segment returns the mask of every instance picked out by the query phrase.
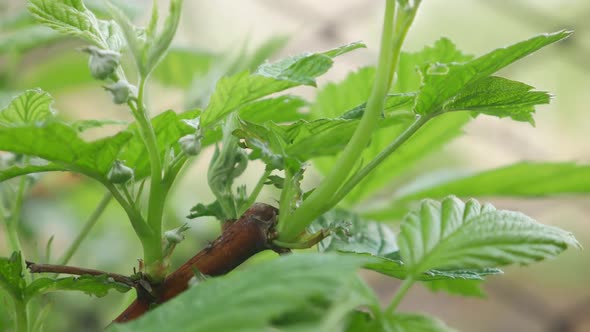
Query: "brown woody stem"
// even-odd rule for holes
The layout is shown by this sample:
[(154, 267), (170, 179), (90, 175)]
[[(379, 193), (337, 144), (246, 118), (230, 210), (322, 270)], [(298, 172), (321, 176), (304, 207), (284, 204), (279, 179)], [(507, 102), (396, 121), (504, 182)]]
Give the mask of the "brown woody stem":
[(145, 287), (136, 287), (138, 298), (122, 313), (113, 322), (119, 323), (132, 320), (144, 314), (154, 304), (163, 303), (179, 294), (188, 288), (189, 280), (195, 275), (194, 271), (196, 270), (205, 275), (212, 276), (222, 275), (232, 270), (258, 252), (270, 249), (280, 253), (285, 251), (272, 245), (275, 236), (276, 217), (279, 210), (269, 205), (260, 203), (256, 203), (245, 212), (239, 219), (223, 229), (222, 234), (215, 240), (172, 273), (166, 277), (162, 284), (152, 285), (152, 292), (146, 291)]
[(27, 267), (31, 273), (49, 273), (66, 274), (82, 276), (83, 275), (91, 275), (96, 276), (105, 275), (111, 278), (116, 281), (127, 285), (133, 287), (135, 286), (135, 282), (130, 278), (126, 276), (114, 273), (91, 269), (69, 266), (62, 265), (44, 264), (38, 264), (28, 261), (26, 261)]

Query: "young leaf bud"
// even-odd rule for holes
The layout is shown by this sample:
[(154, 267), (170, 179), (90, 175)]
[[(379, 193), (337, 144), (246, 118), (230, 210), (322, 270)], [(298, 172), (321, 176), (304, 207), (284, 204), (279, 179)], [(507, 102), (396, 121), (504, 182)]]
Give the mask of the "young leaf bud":
[(164, 232), (164, 236), (167, 242), (171, 244), (177, 244), (184, 240), (184, 232), (190, 228), (187, 226), (189, 225), (185, 224), (180, 227)]
[(98, 48), (93, 46), (89, 46), (81, 50), (90, 54), (88, 65), (91, 73), (94, 78), (100, 80), (104, 80), (114, 73), (119, 65), (120, 53), (114, 51), (108, 50), (102, 50)]
[(201, 147), (201, 137), (195, 134), (190, 134), (180, 138), (178, 142), (184, 153), (189, 156), (194, 156), (200, 153)]
[(107, 176), (109, 181), (114, 184), (123, 184), (132, 179), (134, 175), (134, 171), (123, 163), (123, 162), (119, 160), (115, 160), (115, 161)]
[(104, 86), (104, 89), (112, 93), (113, 99), (114, 104), (123, 104), (128, 102), (131, 98), (135, 96), (135, 87), (124, 80), (120, 80), (115, 83), (110, 85)]

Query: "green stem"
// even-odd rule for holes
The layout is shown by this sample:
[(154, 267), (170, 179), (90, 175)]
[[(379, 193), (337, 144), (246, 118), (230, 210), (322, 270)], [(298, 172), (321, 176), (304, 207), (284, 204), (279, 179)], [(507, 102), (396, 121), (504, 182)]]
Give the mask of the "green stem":
[(17, 299), (15, 298), (14, 300), (16, 320), (16, 331), (19, 332), (28, 332), (28, 324), (27, 305), (26, 301), (23, 299)]
[(123, 194), (126, 199), (129, 203), (129, 204), (134, 205), (136, 206), (136, 202), (134, 198), (129, 191), (127, 185), (125, 184), (121, 186)]
[(246, 202), (240, 209), (238, 216), (240, 216), (249, 208), (254, 204), (261, 191), (264, 186), (266, 180), (271, 173), (271, 171), (267, 170), (265, 170), (265, 171), (258, 181), (256, 185), (249, 196)]
[(59, 262), (60, 265), (67, 265), (70, 260), (78, 249), (79, 247), (90, 231), (94, 226), (110, 202), (112, 198), (112, 194), (110, 192), (106, 192), (101, 200), (84, 225), (80, 232), (66, 251), (62, 257)]
[(379, 118), (383, 110), (385, 98), (389, 90), (392, 75), (395, 71), (401, 49), (407, 30), (411, 24), (413, 16), (408, 16), (407, 10), (403, 9), (397, 16), (398, 22), (393, 22), (396, 15), (396, 0), (386, 0), (383, 29), (381, 39), (380, 51), (374, 84), (370, 94), (364, 114), (354, 134), (335, 164), (339, 166), (334, 168), (313, 192), (294, 213), (279, 221), (278, 230), (281, 241), (292, 242), (311, 222), (325, 211), (330, 208), (331, 199), (341, 187), (344, 179), (348, 177), (359, 156), (368, 144), (378, 124)]
[(126, 213), (131, 223), (134, 230), (141, 242), (144, 252), (144, 257), (148, 256), (151, 257), (157, 255), (157, 252), (152, 252), (152, 250), (161, 250), (161, 246), (158, 246), (152, 249), (151, 240), (154, 236), (152, 231), (143, 218), (140, 212), (126, 200), (112, 183), (104, 181), (103, 184), (111, 193), (117, 202), (119, 203)]
[(20, 221), (20, 215), (24, 199), (25, 189), (26, 191), (27, 180), (25, 175), (20, 177), (14, 204), (12, 210), (6, 221), (7, 234), (9, 239), (10, 247), (11, 251), (16, 252), (22, 252), (22, 247), (18, 235), (18, 225)]
[(348, 179), (345, 183), (332, 199), (330, 202), (330, 206), (334, 206), (339, 202), (363, 179), (381, 163), (401, 146), (428, 121), (431, 117), (418, 117), (415, 121), (399, 136), (364, 167)]
[(162, 180), (162, 185), (165, 195), (167, 195), (173, 185), (175, 180), (180, 172), (187, 161), (189, 156), (188, 156), (181, 150), (167, 168), (167, 169)]
[(138, 91), (136, 109), (129, 103), (132, 110), (148, 153), (150, 164), (151, 173), (150, 180), (150, 189), (148, 203), (148, 208), (147, 223), (153, 235), (148, 239), (141, 239), (143, 243), (147, 244), (149, 248), (144, 248), (144, 260), (148, 273), (153, 275), (156, 279), (163, 276), (164, 271), (159, 266), (163, 258), (163, 249), (161, 244), (162, 222), (165, 200), (165, 190), (162, 189), (162, 167), (155, 133), (148, 116), (144, 103), (144, 99), (146, 78), (141, 76)]
[(390, 304), (385, 311), (387, 313), (394, 313), (397, 307), (408, 291), (412, 285), (413, 285), (414, 281), (412, 277), (408, 277), (408, 278), (404, 280), (400, 287), (397, 291), (392, 300)]

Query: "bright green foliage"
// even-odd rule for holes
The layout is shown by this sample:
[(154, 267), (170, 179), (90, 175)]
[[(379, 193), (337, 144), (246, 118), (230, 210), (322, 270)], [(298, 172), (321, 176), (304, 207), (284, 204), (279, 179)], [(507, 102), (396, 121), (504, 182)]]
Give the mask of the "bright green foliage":
[[(359, 215), (345, 210), (335, 209), (318, 218), (310, 227), (310, 232), (316, 232), (322, 230), (331, 230), (331, 235), (317, 244), (319, 252), (338, 252), (354, 254), (372, 258), (371, 262), (363, 267), (398, 279), (406, 279), (408, 275), (408, 270), (402, 261), (398, 250), (394, 233), (387, 225), (369, 220), (362, 219)], [(482, 269), (431, 270), (429, 270), (413, 278), (424, 281), (451, 279), (456, 280), (481, 280), (488, 275), (501, 273), (499, 269), (491, 268)]]
[(26, 287), (26, 295), (30, 298), (36, 295), (56, 291), (60, 291), (64, 290), (69, 291), (81, 291), (88, 295), (93, 295), (97, 297), (105, 297), (110, 289), (123, 293), (128, 291), (132, 288), (124, 284), (116, 282), (105, 275), (95, 276), (85, 275), (78, 277), (70, 277), (54, 279), (48, 278), (38, 278)]
[(327, 251), (338, 251), (360, 253), (369, 253), (376, 256), (385, 256), (397, 251), (397, 246), (395, 242), (395, 236), (392, 230), (387, 225), (367, 220), (363, 220), (356, 214), (343, 210), (336, 209), (329, 212), (320, 217), (311, 225), (310, 229), (312, 232), (319, 231), (323, 229), (330, 229), (332, 234), (318, 244), (318, 250), (322, 252)]
[[(423, 84), (420, 89), (420, 93), (417, 98), (414, 110), (417, 114), (424, 115), (436, 114), (447, 111), (447, 104), (458, 96), (464, 94), (465, 89), (470, 90), (472, 85), (514, 62), (550, 44), (568, 37), (572, 33), (568, 31), (562, 31), (551, 34), (543, 34), (513, 45), (495, 50), (487, 54), (465, 63), (436, 63), (421, 67), (421, 72), (423, 76)], [(522, 117), (522, 108), (518, 108), (514, 120), (521, 120), (530, 121), (530, 117)], [(472, 101), (471, 107), (476, 107), (475, 100)], [(487, 104), (489, 96), (482, 101)], [(509, 115), (504, 112), (500, 112), (501, 116)], [(526, 97), (532, 99), (529, 95), (525, 94)], [(532, 108), (526, 108), (529, 112)], [(496, 85), (495, 90), (500, 88)]]
[[(182, 5), (182, 0), (170, 0), (169, 13), (164, 23), (162, 31), (156, 36), (155, 25), (157, 21), (157, 15), (153, 17), (152, 23), (146, 33), (151, 40), (147, 40), (150, 45), (147, 51), (147, 57), (145, 66), (151, 70), (155, 67), (165, 54), (171, 43), (179, 24)], [(153, 6), (157, 6), (155, 2)]]
[(289, 159), (296, 160), (296, 165), (314, 157), (333, 154), (340, 150), (348, 141), (358, 124), (357, 120), (333, 119), (321, 119), (314, 121), (301, 120), (288, 125), (281, 126), (271, 123), (260, 125), (243, 121), (240, 129), (235, 132), (237, 136), (244, 139), (247, 147), (252, 149), (257, 153), (250, 157), (255, 158), (261, 155), (263, 160), (274, 168), (283, 169), (283, 165), (274, 163), (274, 159)]
[(210, 68), (217, 54), (186, 49), (173, 48), (167, 52), (162, 60), (153, 72), (152, 76), (161, 83), (166, 85), (184, 88), (188, 88), (193, 81), (194, 76), (201, 75), (207, 72)]
[(28, 125), (43, 121), (53, 116), (53, 112), (51, 106), (53, 102), (53, 98), (46, 92), (39, 90), (27, 90), (13, 99), (5, 108), (0, 111), (0, 126), (7, 127), (23, 125)]
[(399, 251), (387, 255), (377, 256), (372, 256), (376, 259), (370, 263), (365, 265), (364, 268), (375, 271), (388, 276), (398, 279), (405, 279), (411, 276), (413, 279), (422, 281), (443, 280), (484, 280), (485, 276), (502, 273), (502, 271), (496, 268), (468, 269), (454, 269), (444, 270), (432, 269), (417, 275), (412, 275), (412, 274), (401, 259)]
[[(399, 116), (399, 113), (406, 114), (402, 112), (390, 114), (391, 112), (396, 111), (402, 109), (409, 109), (413, 103), (415, 98), (415, 94), (411, 93), (406, 93), (402, 94), (389, 94), (386, 98), (383, 111), (384, 118), (389, 115), (387, 118)], [(366, 102), (353, 108), (340, 116), (340, 118), (347, 119), (360, 119), (364, 113), (366, 106)]]
[(520, 162), (515, 164), (471, 174), (446, 177), (438, 177), (434, 182), (419, 178), (415, 182), (403, 187), (395, 194), (396, 200), (390, 203), (390, 207), (381, 210), (365, 213), (367, 217), (379, 220), (388, 220), (401, 219), (411, 203), (424, 198), (430, 198), (437, 199), (442, 198), (452, 193), (460, 197), (492, 197), (496, 196), (511, 197), (537, 197), (572, 194), (584, 194), (590, 192), (590, 167), (571, 163)]
[(307, 116), (299, 111), (308, 103), (300, 97), (292, 95), (282, 95), (282, 96), (263, 99), (244, 105), (239, 111), (240, 118), (244, 120), (256, 123), (262, 123), (266, 121), (272, 121), (276, 123), (296, 121)]
[(104, 120), (95, 120), (92, 119), (88, 120), (79, 120), (72, 122), (72, 126), (79, 132), (83, 132), (89, 129), (100, 128), (109, 125), (128, 125), (128, 122), (124, 121), (116, 120), (102, 119)]
[(22, 268), (22, 258), (20, 252), (13, 252), (10, 258), (0, 257), (0, 285), (3, 288), (16, 299), (24, 299), (24, 296), (26, 287), (26, 283), (22, 276), (23, 273)]
[[(174, 150), (176, 154), (180, 151), (177, 143), (179, 138), (195, 131), (181, 120), (185, 119), (192, 119), (200, 115), (200, 110), (188, 111), (182, 114), (177, 114), (173, 111), (169, 110), (162, 113), (152, 119), (152, 123), (158, 144), (160, 156), (163, 160), (166, 153), (170, 153), (170, 149)], [(147, 152), (137, 128), (137, 123), (132, 123), (126, 131), (133, 132), (133, 136), (120, 154), (118, 159), (125, 160), (127, 165), (134, 169), (136, 180), (145, 178), (150, 173), (150, 166), (148, 158), (145, 157)]]
[(109, 3), (109, 9), (110, 13), (113, 18), (121, 28), (126, 43), (133, 56), (138, 70), (141, 76), (145, 78), (150, 74), (165, 55), (171, 43), (179, 24), (182, 4), (182, 0), (170, 0), (169, 13), (164, 23), (162, 31), (158, 33), (156, 25), (158, 18), (157, 2), (153, 4), (152, 15), (149, 25), (145, 31), (141, 30), (133, 25), (124, 12)]
[(124, 41), (119, 27), (115, 22), (100, 20), (89, 10), (84, 5), (82, 0), (29, 0), (28, 3), (31, 14), (41, 23), (63, 34), (70, 35), (82, 38), (99, 47), (116, 51), (121, 49), (124, 45)]
[[(350, 118), (319, 119), (311, 121), (305, 120), (300, 120), (290, 124), (278, 125), (273, 122), (268, 122), (263, 125), (242, 121), (241, 128), (234, 132), (234, 135), (244, 139), (247, 147), (256, 151), (251, 157), (256, 159), (260, 154), (263, 159), (274, 168), (283, 169), (282, 163), (277, 166), (275, 161), (282, 158), (293, 160), (298, 164), (314, 158), (333, 155), (341, 151), (350, 139), (359, 123), (357, 113), (360, 109), (361, 113), (363, 108), (356, 108), (345, 114)], [(380, 125), (389, 130), (396, 130), (402, 125), (407, 123), (412, 116), (407, 117), (407, 113), (399, 114), (393, 111), (391, 116), (383, 120)], [(393, 109), (399, 100), (406, 97), (397, 98), (393, 95), (390, 101)], [(278, 116), (279, 120), (288, 121), (283, 116)], [(293, 114), (294, 119), (297, 114)]]
[[(136, 129), (136, 124), (131, 124), (126, 131), (122, 131), (114, 136), (91, 142), (84, 141), (78, 133), (89, 126), (100, 125), (104, 122), (81, 123), (77, 122), (71, 125), (53, 120), (39, 125), (30, 121), (42, 119), (50, 114), (50, 106), (53, 100), (47, 93), (31, 90), (14, 100), (9, 107), (0, 113), (0, 118), (32, 122), (18, 125), (0, 126), (0, 150), (37, 156), (50, 161), (47, 165), (14, 166), (0, 172), (0, 179), (6, 179), (33, 172), (61, 170), (68, 170), (81, 173), (97, 179), (102, 182), (116, 159), (125, 160), (127, 165), (135, 170), (135, 178), (140, 180), (149, 174), (149, 161), (145, 158), (146, 150)], [(194, 130), (182, 122), (182, 119), (191, 119), (199, 115), (200, 111), (189, 111), (179, 115), (171, 111), (165, 112), (154, 118), (152, 122), (159, 145), (162, 158), (173, 147), (178, 154), (177, 140)], [(13, 137), (20, 137), (15, 141)]]
[(89, 295), (94, 295), (98, 297), (102, 297), (106, 295), (110, 289), (114, 289), (120, 292), (130, 291), (130, 287), (114, 281), (105, 275), (99, 276), (88, 276), (60, 278), (59, 279), (41, 278), (36, 279), (28, 285), (23, 277), (22, 262), (21, 254), (15, 251), (10, 258), (0, 257), (0, 286), (15, 298), (26, 302), (36, 295), (53, 291), (64, 290), (68, 290), (81, 291)]
[(354, 312), (349, 318), (345, 332), (355, 332), (359, 331), (368, 332), (380, 332), (384, 331), (399, 332), (453, 332), (454, 330), (448, 327), (443, 323), (435, 318), (419, 314), (397, 313), (394, 315), (386, 314), (378, 320), (363, 312)]
[(538, 197), (563, 194), (582, 194), (590, 192), (590, 167), (585, 165), (578, 165), (574, 163), (553, 163), (531, 162), (521, 162), (515, 164), (442, 181), (421, 189), (408, 192), (404, 195), (404, 199), (420, 199), (425, 197), (440, 198), (451, 192), (458, 196), (464, 197), (471, 196), (505, 196)]
[(454, 295), (470, 297), (485, 298), (486, 294), (481, 287), (483, 280), (464, 279), (440, 279), (421, 283), (427, 288), (434, 292), (444, 291), (450, 294)]
[[(406, 143), (400, 148), (399, 152), (388, 158), (370, 174), (347, 196), (346, 201), (350, 203), (357, 203), (364, 199), (368, 198), (403, 174), (407, 170), (412, 168), (416, 161), (439, 149), (447, 143), (461, 134), (461, 129), (470, 119), (469, 114), (449, 114), (443, 118), (430, 121)], [(349, 118), (368, 97), (370, 85), (374, 77), (374, 68), (365, 68), (357, 72), (348, 75), (346, 79), (337, 84), (332, 83), (327, 85), (319, 91), (315, 102), (312, 106), (312, 116), (334, 118), (340, 116)], [(412, 104), (408, 103), (412, 95), (400, 95), (394, 99), (388, 98), (385, 107), (385, 118), (381, 122), (391, 121), (390, 127), (382, 125), (380, 130), (374, 134), (370, 146), (362, 153), (362, 160), (366, 162), (372, 159), (380, 152), (408, 126), (413, 117), (396, 117), (401, 109), (411, 110)], [(423, 61), (427, 58), (432, 61), (454, 57), (462, 59), (462, 55), (454, 50), (438, 46), (434, 48), (427, 48), (420, 53), (410, 54), (403, 53), (406, 62)], [(336, 161), (336, 157), (328, 157), (315, 160), (315, 164), (324, 172), (331, 170)], [(389, 102), (395, 105), (391, 113), (387, 112)], [(333, 142), (329, 144), (320, 144), (324, 149), (334, 146)], [(337, 129), (338, 135), (345, 135), (344, 131)], [(335, 153), (343, 148), (334, 148)], [(339, 143), (346, 145), (347, 139)], [(301, 147), (305, 147), (310, 148), (310, 144), (306, 144)], [(418, 80), (418, 73), (412, 73)]]
[[(23, 125), (16, 127), (0, 127), (0, 150), (36, 156), (52, 162), (66, 169), (81, 173), (100, 180), (104, 178), (120, 151), (133, 135), (128, 132), (122, 132), (111, 137), (88, 142), (79, 137), (78, 131), (70, 125), (57, 121), (51, 121), (40, 125)], [(18, 136), (18, 140), (13, 139)]]
[(386, 317), (388, 326), (391, 331), (400, 332), (453, 332), (455, 330), (448, 327), (442, 322), (435, 318), (423, 315), (417, 314), (400, 313)]
[(14, 165), (4, 169), (0, 169), (0, 182), (17, 177), (23, 175), (34, 173), (48, 172), (55, 171), (64, 171), (68, 170), (67, 167), (58, 165), (53, 163), (49, 163), (45, 164), (37, 165), (32, 164), (22, 165)]
[[(347, 200), (352, 203), (356, 203), (361, 201), (370, 197), (394, 181), (406, 175), (416, 163), (430, 154), (439, 150), (454, 139), (458, 137), (463, 133), (462, 129), (470, 120), (470, 116), (465, 113), (456, 113), (454, 114), (446, 114), (439, 117), (428, 122), (404, 144), (400, 147), (396, 153), (389, 157), (372, 171), (348, 196)], [(392, 142), (377, 135), (373, 140), (376, 145), (370, 145), (365, 152), (375, 155), (383, 150), (378, 147), (377, 142), (380, 142), (381, 147)], [(391, 130), (401, 134), (403, 128), (398, 129), (397, 130)]]
[(253, 73), (244, 72), (228, 77), (224, 77), (218, 82), (216, 90), (211, 97), (210, 101), (201, 118), (201, 125), (206, 128), (221, 120), (224, 116), (241, 106), (256, 99), (300, 85), (310, 85), (315, 86), (315, 78), (325, 73), (333, 65), (332, 57), (334, 57), (364, 46), (363, 44), (355, 43), (322, 53), (313, 53), (296, 56), (271, 64), (263, 64)]
[(550, 100), (549, 94), (545, 92), (535, 91), (529, 91), (534, 88), (521, 82), (512, 81), (501, 77), (490, 76), (475, 82), (466, 86), (454, 97), (452, 101), (444, 106), (444, 111), (463, 110), (475, 111), (475, 115), (479, 113), (501, 117), (508, 117), (518, 121), (525, 121), (534, 125), (534, 120), (531, 114), (535, 112), (534, 105), (548, 104)]
[(450, 39), (443, 37), (435, 42), (432, 46), (426, 46), (418, 52), (401, 52), (397, 74), (397, 79), (394, 83), (393, 92), (411, 92), (419, 90), (422, 78), (420, 74), (420, 68), (431, 63), (453, 63), (451, 62), (463, 63), (471, 60), (474, 56), (463, 54)]
[[(331, 83), (320, 89), (314, 103), (293, 95), (279, 94), (295, 86), (317, 87), (316, 79), (331, 68), (335, 57), (365, 46), (357, 42), (324, 52), (306, 53), (272, 63), (264, 61), (287, 43), (284, 37), (270, 39), (252, 52), (245, 45), (224, 56), (181, 48), (168, 52), (180, 20), (182, 0), (170, 0), (168, 14), (160, 28), (156, 1), (146, 28), (136, 27), (125, 13), (109, 3), (105, 4), (114, 21), (99, 20), (80, 0), (28, 0), (29, 10), (38, 21), (56, 31), (43, 30), (27, 21), (1, 22), (0, 27), (25, 27), (22, 33), (0, 38), (0, 52), (19, 56), (35, 44), (49, 43), (63, 35), (79, 37), (105, 51), (127, 51), (135, 61), (139, 79), (133, 87), (127, 81), (125, 62), (93, 76), (128, 88), (126, 95), (115, 103), (128, 105), (136, 121), (112, 136), (92, 141), (83, 140), (82, 131), (121, 122), (106, 120), (64, 122), (54, 117), (52, 96), (41, 90), (28, 90), (16, 97), (0, 113), (0, 151), (12, 152), (0, 171), (0, 181), (31, 173), (66, 170), (85, 174), (103, 183), (109, 191), (89, 221), (88, 231), (112, 197), (124, 208), (144, 250), (143, 264), (149, 281), (165, 279), (172, 247), (162, 248), (163, 225), (165, 205), (171, 186), (190, 156), (198, 155), (201, 147), (216, 144), (207, 173), (208, 183), (217, 200), (210, 204), (197, 203), (189, 217), (211, 215), (221, 220), (236, 219), (255, 201), (265, 183), (280, 189), (276, 244), (292, 248), (310, 247), (319, 236), (330, 235), (318, 243), (319, 254), (289, 254), (221, 277), (207, 279), (129, 324), (111, 326), (114, 331), (271, 331), (452, 331), (440, 322), (424, 315), (396, 313), (396, 308), (413, 282), (420, 281), (432, 290), (467, 296), (484, 296), (481, 286), (486, 276), (501, 273), (497, 266), (529, 263), (558, 255), (569, 246), (580, 247), (571, 233), (539, 223), (519, 213), (499, 210), (471, 199), (465, 203), (452, 196), (535, 196), (589, 192), (589, 167), (570, 164), (523, 163), (458, 178), (412, 184), (396, 191), (386, 210), (375, 212), (376, 219), (393, 219), (406, 212), (418, 199), (445, 198), (440, 202), (424, 199), (417, 210), (407, 213), (397, 238), (390, 227), (353, 211), (384, 188), (407, 183), (418, 162), (457, 137), (473, 116), (484, 114), (532, 123), (536, 105), (548, 104), (551, 96), (526, 84), (491, 75), (510, 64), (550, 44), (570, 36), (567, 31), (541, 35), (476, 58), (461, 53), (450, 40), (444, 38), (416, 53), (403, 53), (400, 49), (420, 1), (388, 0), (378, 67), (361, 68), (339, 83)], [(74, 290), (101, 297), (113, 289), (123, 293), (131, 288), (104, 275), (60, 278), (30, 278), (24, 274), (18, 234), (22, 201), (32, 182), (23, 176), (17, 184), (16, 197), (3, 198), (8, 204), (5, 215), (8, 237), (16, 252), (9, 258), (0, 258), (0, 286), (13, 296), (17, 330), (29, 329), (27, 300), (52, 291)], [(44, 67), (34, 68), (6, 88), (40, 86), (56, 91), (90, 81), (84, 57), (63, 57)], [(205, 108), (176, 113), (170, 109), (150, 119), (148, 78), (151, 74), (164, 85), (190, 89), (185, 102)], [(374, 293), (356, 274), (360, 267), (404, 281), (385, 311)], [(266, 163), (266, 169), (250, 194), (238, 180), (254, 158)], [(312, 160), (327, 177), (319, 186), (304, 193), (301, 185), (308, 162)], [(142, 197), (147, 196), (147, 206), (141, 207)], [(78, 245), (85, 234), (73, 241)]]
[(546, 258), (554, 257), (569, 246), (581, 247), (572, 234), (555, 227), (545, 226), (522, 214), (515, 212), (497, 210), (489, 204), (482, 205), (473, 199), (465, 203), (454, 197), (449, 197), (440, 202), (426, 200), (422, 203), (420, 209), (409, 213), (402, 223), (398, 243), (403, 261), (412, 275), (416, 275), (431, 269), (484, 268), (512, 264), (526, 264)]
[[(207, 280), (188, 290), (161, 307), (147, 315), (127, 324), (113, 326), (110, 331), (159, 331), (163, 330), (186, 331), (233, 331), (237, 329), (241, 331), (261, 331), (273, 325), (273, 321), (279, 317), (291, 313), (295, 310), (318, 302), (324, 303), (325, 307), (316, 308), (325, 314), (344, 290), (350, 292), (349, 286), (355, 279), (355, 271), (363, 264), (367, 262), (366, 258), (345, 256), (334, 254), (296, 254), (256, 265), (234, 274)], [(354, 305), (360, 305), (367, 300), (361, 298)]]

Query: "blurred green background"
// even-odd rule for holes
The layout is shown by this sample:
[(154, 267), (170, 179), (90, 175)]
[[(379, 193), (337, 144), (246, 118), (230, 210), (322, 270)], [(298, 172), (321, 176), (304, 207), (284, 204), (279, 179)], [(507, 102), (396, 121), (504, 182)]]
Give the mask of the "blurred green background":
[[(504, 70), (502, 76), (521, 81), (556, 95), (552, 104), (540, 108), (536, 116), (536, 126), (481, 116), (466, 127), (466, 134), (423, 162), (420, 167), (426, 170), (449, 171), (468, 171), (495, 167), (522, 160), (590, 162), (588, 107), (590, 103), (590, 2), (582, 0), (465, 0), (443, 1), (425, 0), (407, 39), (406, 50), (418, 50), (442, 36), (449, 37), (465, 53), (479, 54), (542, 32), (550, 32), (565, 28), (577, 30), (572, 38)], [(178, 111), (201, 104), (213, 87), (209, 82), (224, 74), (254, 67), (262, 61), (310, 51), (327, 49), (358, 40), (366, 41), (368, 48), (337, 59), (334, 68), (319, 80), (319, 86), (344, 78), (348, 72), (375, 62), (383, 2), (362, 0), (316, 1), (259, 0), (223, 1), (186, 1), (180, 28), (173, 49), (154, 75), (149, 91), (151, 109), (162, 111), (170, 108)], [(411, 291), (402, 304), (402, 309), (432, 313), (461, 331), (590, 331), (590, 253), (570, 250), (558, 259), (523, 268), (508, 268), (505, 275), (493, 277), (484, 285), (488, 299), (462, 298), (441, 293), (435, 294), (419, 286)], [(84, 43), (63, 38), (47, 29), (34, 25), (21, 0), (0, 0), (0, 105), (6, 104), (12, 95), (22, 89), (40, 87), (56, 97), (55, 108), (63, 118), (132, 120), (125, 108), (113, 105), (98, 83), (92, 80), (86, 68), (87, 57), (77, 50)], [(48, 240), (52, 237), (51, 257), (60, 257), (102, 196), (103, 187), (87, 179), (67, 173), (44, 174), (25, 204), (22, 232), (28, 258), (42, 260)], [(122, 210), (112, 203), (70, 264), (130, 275), (142, 251)], [(207, 188), (205, 172), (212, 151), (205, 151), (190, 168), (170, 199), (166, 223), (168, 230), (189, 222), (191, 231), (174, 256), (176, 265), (191, 256), (219, 232), (218, 225), (211, 220), (187, 220), (185, 216), (194, 204), (213, 200)], [(62, 293), (45, 298), (51, 307), (48, 331), (100, 331), (134, 296), (112, 293), (101, 300), (78, 294)], [(590, 244), (590, 196), (530, 200), (488, 199), (499, 208), (520, 210), (543, 223), (557, 225), (574, 233), (583, 246)], [(147, 21), (151, 1), (119, 1), (140, 24)], [(398, 285), (395, 281), (367, 272), (367, 277), (387, 302)], [(8, 328), (9, 299), (0, 296), (0, 331)], [(123, 127), (110, 126), (85, 132), (86, 137), (94, 138), (110, 134)], [(243, 182), (252, 187), (261, 169), (260, 164), (243, 174)], [(271, 189), (262, 194), (262, 201), (273, 204), (276, 198)], [(0, 233), (0, 256), (9, 255), (4, 235)], [(295, 91), (313, 101), (313, 88), (301, 88)], [(87, 5), (101, 14), (103, 1), (86, 1)], [(319, 177), (313, 173), (305, 178), (310, 187)], [(160, 0), (163, 9), (168, 3)]]

